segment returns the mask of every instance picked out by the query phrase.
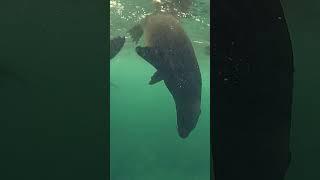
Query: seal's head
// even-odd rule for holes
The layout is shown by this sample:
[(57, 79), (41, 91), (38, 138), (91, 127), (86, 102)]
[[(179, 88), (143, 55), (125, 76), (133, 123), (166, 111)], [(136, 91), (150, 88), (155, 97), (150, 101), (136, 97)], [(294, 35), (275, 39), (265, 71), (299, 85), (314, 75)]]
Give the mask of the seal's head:
[(192, 130), (195, 128), (198, 121), (199, 117), (201, 113), (200, 105), (200, 101), (197, 101), (197, 102), (190, 104), (186, 104), (179, 108), (177, 108), (177, 129), (180, 137), (184, 139), (188, 137)]

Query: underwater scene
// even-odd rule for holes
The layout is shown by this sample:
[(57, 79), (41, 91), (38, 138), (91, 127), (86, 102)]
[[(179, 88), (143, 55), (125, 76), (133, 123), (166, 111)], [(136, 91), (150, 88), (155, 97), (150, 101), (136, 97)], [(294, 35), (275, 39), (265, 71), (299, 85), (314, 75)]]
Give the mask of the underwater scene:
[[(124, 0), (110, 0), (110, 38), (119, 40), (118, 52), (110, 59), (110, 180), (117, 180), (210, 180), (210, 43), (210, 0), (201, 0), (187, 4), (179, 4), (180, 1)], [(168, 64), (156, 62), (168, 62)], [(175, 79), (171, 77), (182, 77)], [(153, 48), (143, 48), (148, 46)]]

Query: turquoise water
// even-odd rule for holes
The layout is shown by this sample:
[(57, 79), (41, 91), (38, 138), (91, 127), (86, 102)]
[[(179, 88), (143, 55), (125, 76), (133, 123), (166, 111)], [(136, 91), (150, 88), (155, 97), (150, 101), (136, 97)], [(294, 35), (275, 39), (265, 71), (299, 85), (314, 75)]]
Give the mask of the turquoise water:
[[(110, 79), (112, 83), (110, 95), (111, 116), (110, 123), (110, 159), (111, 180), (161, 180), (165, 179), (170, 180), (210, 180), (210, 117), (210, 58), (206, 51), (205, 47), (209, 44), (209, 0), (193, 5), (193, 9), (188, 18), (182, 19), (182, 25), (192, 41), (195, 49), (202, 76), (202, 103), (201, 107), (202, 111), (197, 126), (187, 139), (181, 139), (178, 135), (176, 128), (176, 113), (173, 99), (163, 82), (150, 86), (148, 83), (155, 69), (135, 53), (135, 46), (129, 37), (121, 52), (110, 62)], [(118, 1), (111, 1), (111, 36), (126, 35), (125, 31), (138, 22), (138, 18), (151, 11), (151, 6), (150, 1), (145, 0), (133, 1), (126, 0)], [(207, 13), (200, 14), (197, 10)]]

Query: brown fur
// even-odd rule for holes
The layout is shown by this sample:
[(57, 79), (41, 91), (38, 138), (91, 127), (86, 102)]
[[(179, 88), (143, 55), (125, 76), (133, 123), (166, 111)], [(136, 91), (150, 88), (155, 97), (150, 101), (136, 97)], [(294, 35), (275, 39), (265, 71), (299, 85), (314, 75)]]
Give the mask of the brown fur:
[(161, 14), (159, 15), (151, 15), (146, 18), (143, 26), (144, 34), (145, 45), (150, 47), (155, 46), (165, 48), (172, 46), (178, 47), (176, 46), (179, 44), (185, 43), (185, 39), (188, 39), (183, 29), (180, 25), (177, 19), (170, 15)]

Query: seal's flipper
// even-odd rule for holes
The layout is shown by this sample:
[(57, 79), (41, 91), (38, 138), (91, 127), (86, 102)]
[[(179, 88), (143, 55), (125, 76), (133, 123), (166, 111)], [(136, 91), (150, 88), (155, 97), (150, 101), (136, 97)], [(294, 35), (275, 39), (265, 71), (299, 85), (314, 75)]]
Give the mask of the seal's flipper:
[(110, 40), (110, 60), (117, 55), (120, 50), (121, 50), (124, 45), (125, 41), (125, 37), (121, 37), (119, 36)]
[(157, 83), (163, 80), (163, 78), (160, 72), (158, 71), (156, 71), (151, 78), (149, 82), (149, 85), (152, 85)]
[(138, 46), (136, 49), (137, 54), (147, 61), (148, 62), (158, 70), (162, 71), (175, 70), (177, 65), (177, 64), (172, 63), (170, 60), (170, 58), (174, 52), (173, 50), (169, 49), (165, 49), (153, 47), (143, 47)]
[(164, 57), (164, 53), (160, 50), (156, 48), (152, 47), (142, 47), (138, 46), (137, 48), (136, 46), (136, 51), (139, 56), (140, 56), (145, 60), (150, 63), (153, 67), (157, 69), (157, 70), (162, 69), (166, 66), (164, 66), (165, 60), (163, 57)]
[(129, 30), (128, 32), (133, 40), (133, 43), (134, 41), (136, 45), (137, 44), (141, 37), (143, 33), (143, 29), (141, 25), (142, 24), (138, 24), (136, 25)]

